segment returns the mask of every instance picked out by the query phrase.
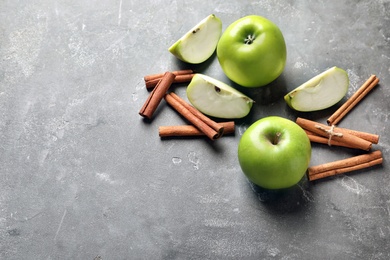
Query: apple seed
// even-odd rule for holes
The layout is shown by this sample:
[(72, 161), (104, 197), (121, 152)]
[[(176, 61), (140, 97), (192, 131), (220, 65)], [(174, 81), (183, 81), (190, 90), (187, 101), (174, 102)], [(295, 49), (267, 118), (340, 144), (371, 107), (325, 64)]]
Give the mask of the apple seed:
[(200, 29), (201, 28), (197, 28), (192, 31), (193, 34), (197, 33)]

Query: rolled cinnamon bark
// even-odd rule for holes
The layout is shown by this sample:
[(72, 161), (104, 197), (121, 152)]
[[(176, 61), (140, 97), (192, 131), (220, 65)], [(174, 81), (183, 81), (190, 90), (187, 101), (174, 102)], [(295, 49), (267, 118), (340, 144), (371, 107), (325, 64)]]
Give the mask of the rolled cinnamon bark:
[[(332, 144), (332, 141), (340, 142), (346, 147), (364, 150), (366, 151), (370, 150), (372, 146), (371, 142), (361, 138), (353, 135), (347, 132), (343, 132), (337, 131), (337, 128), (331, 127), (306, 119), (305, 119), (299, 117), (296, 119), (296, 123), (301, 126), (305, 130), (307, 130), (316, 134), (317, 135), (328, 138), (330, 144)], [(334, 145), (337, 142), (333, 142)]]
[(344, 173), (358, 170), (370, 167), (375, 165), (382, 164), (383, 160), (381, 151), (375, 151), (370, 153), (356, 156), (349, 158), (328, 163), (322, 164), (317, 166), (309, 167), (308, 170), (308, 175), (310, 182), (315, 180), (332, 176)]
[[(179, 137), (200, 136), (204, 136), (205, 134), (193, 125), (179, 125), (175, 126), (160, 126), (159, 129), (159, 136), (162, 137)], [(217, 123), (224, 127), (224, 135), (231, 134), (235, 132), (235, 123), (234, 121), (230, 121), (228, 122), (223, 122)]]
[(172, 107), (180, 114), (184, 117), (201, 131), (212, 140), (218, 139), (222, 136), (224, 129), (222, 125), (219, 125), (195, 109), (193, 110), (188, 109), (187, 105), (183, 104), (187, 102), (181, 100), (176, 94), (170, 93), (164, 97), (168, 104)]
[[(175, 79), (174, 79), (173, 83), (183, 83), (190, 82), (192, 79), (194, 75), (195, 74), (185, 74), (181, 75), (176, 75)], [(145, 85), (147, 89), (153, 89), (158, 83), (161, 78), (156, 78), (151, 80), (145, 81)]]
[(345, 115), (355, 107), (379, 82), (379, 80), (375, 75), (371, 75), (371, 76), (358, 90), (358, 91), (353, 94), (346, 102), (329, 117), (327, 121), (328, 125), (335, 125), (343, 119)]
[(171, 85), (173, 83), (175, 76), (173, 73), (169, 72), (165, 72), (164, 76), (163, 76), (159, 82), (150, 94), (145, 102), (139, 112), (140, 115), (149, 119), (151, 119), (155, 111)]

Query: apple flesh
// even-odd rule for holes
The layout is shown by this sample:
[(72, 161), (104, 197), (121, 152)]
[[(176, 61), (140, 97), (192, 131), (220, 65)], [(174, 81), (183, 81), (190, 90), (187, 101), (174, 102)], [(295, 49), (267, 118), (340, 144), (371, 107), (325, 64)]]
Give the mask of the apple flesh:
[(187, 88), (187, 97), (191, 104), (201, 112), (210, 116), (221, 118), (241, 118), (246, 116), (250, 111), (254, 101), (250, 98), (232, 87), (220, 81), (208, 76), (201, 74), (195, 74)]
[(205, 18), (196, 25), (190, 30), (186, 33), (178, 40), (168, 49), (171, 53), (179, 59), (185, 62), (193, 64), (198, 64), (203, 62), (207, 60), (213, 54), (215, 50), (220, 37), (222, 33), (222, 23), (220, 19), (213, 14), (212, 14)]
[(238, 148), (238, 157), (240, 166), (243, 172), (250, 181), (260, 187), (267, 189), (281, 189), (288, 188), (297, 184), (305, 174), (310, 162), (311, 156), (311, 144), (307, 135), (303, 129), (293, 121), (277, 116), (269, 116), (259, 120), (254, 123), (245, 131), (240, 140)]
[(337, 67), (333, 67), (316, 76), (301, 85), (284, 96), (286, 103), (292, 108), (298, 111), (304, 112), (308, 112), (320, 110), (328, 108), (334, 105), (342, 99), (347, 93), (349, 85), (349, 78), (346, 71)]

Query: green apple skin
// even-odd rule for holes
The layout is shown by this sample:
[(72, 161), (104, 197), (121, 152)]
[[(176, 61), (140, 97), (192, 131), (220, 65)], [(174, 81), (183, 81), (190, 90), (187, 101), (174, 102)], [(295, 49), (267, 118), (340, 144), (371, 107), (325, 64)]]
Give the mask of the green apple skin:
[(238, 156), (240, 167), (247, 178), (253, 183), (262, 188), (274, 190), (282, 189), (291, 187), (297, 184), (305, 174), (309, 165), (311, 157), (311, 144), (307, 135), (301, 127), (291, 120), (277, 116), (268, 116), (257, 121), (250, 126), (244, 133), (239, 141), (238, 152)]
[(228, 78), (240, 85), (246, 87), (258, 87), (266, 85), (278, 78), (283, 71), (286, 64), (287, 53), (285, 41), (282, 33), (278, 26), (271, 21), (263, 17), (256, 15), (249, 15), (238, 20), (229, 25), (220, 38), (217, 47), (217, 56), (222, 69)]

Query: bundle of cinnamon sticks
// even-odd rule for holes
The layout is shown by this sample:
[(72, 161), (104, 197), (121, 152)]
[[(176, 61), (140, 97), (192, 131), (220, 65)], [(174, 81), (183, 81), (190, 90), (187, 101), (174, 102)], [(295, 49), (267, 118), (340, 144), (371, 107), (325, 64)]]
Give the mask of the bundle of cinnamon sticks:
[(374, 151), (370, 152), (373, 144), (378, 144), (379, 140), (379, 136), (374, 134), (343, 128), (336, 127), (336, 124), (342, 120), (348, 112), (352, 110), (379, 82), (379, 80), (374, 74), (327, 120), (328, 125), (326, 125), (316, 122), (298, 117), (296, 123), (304, 129), (308, 136), (311, 142), (326, 144), (330, 146), (340, 146), (355, 149), (359, 149), (369, 153), (367, 153), (345, 159), (314, 166), (308, 168), (308, 176), (310, 181), (312, 181), (352, 171), (360, 170), (369, 167), (383, 163), (382, 153), (379, 151)]
[(140, 115), (151, 120), (154, 113), (163, 99), (182, 116), (192, 124), (188, 125), (168, 126), (159, 126), (159, 137), (176, 137), (199, 136), (207, 136), (210, 140), (215, 140), (219, 138), (224, 134), (232, 134), (235, 130), (235, 125), (234, 121), (217, 123), (202, 113), (183, 99), (173, 92), (167, 92), (173, 83), (183, 83), (191, 81), (195, 71), (189, 70), (181, 70), (177, 71), (168, 71), (164, 73), (148, 75), (144, 77), (145, 85), (147, 89), (152, 89), (152, 90), (139, 112)]
[(330, 146), (340, 146), (350, 148), (360, 149), (365, 151), (369, 151), (372, 147), (372, 144), (377, 144), (379, 140), (379, 136), (374, 134), (349, 129), (345, 128), (341, 128), (334, 126), (329, 126), (306, 119), (298, 117), (295, 122), (302, 127), (305, 131), (312, 142), (327, 144)]

